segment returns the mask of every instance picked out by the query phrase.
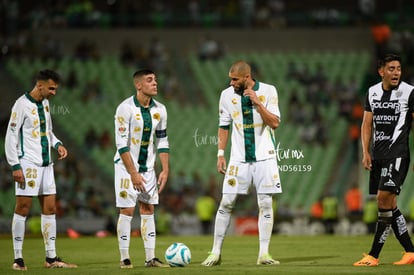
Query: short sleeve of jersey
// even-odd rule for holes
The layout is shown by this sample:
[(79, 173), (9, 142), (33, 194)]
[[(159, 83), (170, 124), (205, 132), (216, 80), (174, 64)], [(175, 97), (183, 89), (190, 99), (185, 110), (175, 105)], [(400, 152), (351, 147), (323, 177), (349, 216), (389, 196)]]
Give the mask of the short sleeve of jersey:
[(122, 150), (127, 147), (128, 147), (129, 127), (130, 113), (127, 104), (120, 104), (117, 109), (115, 115), (115, 140), (117, 151)]
[(220, 97), (219, 104), (219, 126), (222, 127), (222, 126), (226, 127), (230, 125), (232, 121), (231, 115), (227, 107), (228, 102), (228, 97), (227, 97), (225, 92), (223, 92)]
[(272, 86), (268, 104), (266, 107), (268, 111), (275, 115), (276, 115), (280, 120), (281, 116), (278, 104), (278, 96), (276, 88), (273, 86)]
[(162, 108), (160, 108), (160, 123), (157, 127), (156, 132), (155, 130), (157, 149), (159, 150), (168, 151), (169, 147), (169, 145), (167, 133), (167, 111), (164, 105)]
[(413, 89), (410, 94), (408, 101), (409, 114), (410, 113), (414, 113), (414, 89)]
[(364, 107), (365, 111), (370, 112), (372, 112), (371, 106), (369, 100), (369, 91), (366, 96), (365, 101)]

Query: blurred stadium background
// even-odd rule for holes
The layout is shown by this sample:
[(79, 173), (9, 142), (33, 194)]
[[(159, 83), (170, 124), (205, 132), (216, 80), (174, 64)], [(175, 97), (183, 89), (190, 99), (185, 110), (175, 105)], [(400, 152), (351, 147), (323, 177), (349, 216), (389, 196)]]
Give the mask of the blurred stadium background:
[[(112, 230), (117, 217), (113, 192), (113, 114), (121, 100), (133, 94), (132, 74), (139, 68), (149, 67), (158, 73), (159, 100), (167, 105), (169, 116), (168, 132), (170, 141), (171, 172), (167, 189), (162, 195), (157, 211), (158, 230), (162, 233), (183, 234), (201, 234), (199, 222), (194, 205), (205, 195), (212, 197), (218, 202), (221, 195), (221, 178), (215, 171), (216, 156), (217, 108), (220, 91), (228, 85), (228, 67), (239, 58), (252, 63), (255, 78), (275, 85), (278, 89), (282, 119), (281, 127), (276, 130), (283, 194), (276, 196), (276, 216), (275, 231), (291, 234), (295, 232), (305, 233), (303, 225), (319, 219), (311, 214), (312, 207), (318, 200), (329, 197), (335, 209), (336, 233), (367, 232), (361, 215), (352, 219), (344, 201), (345, 193), (355, 184), (363, 194), (362, 200), (363, 208), (369, 200), (366, 190), (368, 174), (360, 168), (359, 127), (366, 88), (380, 80), (376, 74), (376, 58), (385, 52), (394, 52), (402, 55), (404, 62), (404, 80), (414, 84), (414, 3), (408, 1), (354, 0), (350, 1), (330, 0), (287, 1), (279, 0), (207, 0), (147, 1), (115, 0), (43, 1), (3, 0), (0, 4), (0, 86), (1, 91), (0, 116), (1, 122), (0, 151), (0, 233), (9, 233), (11, 217), (14, 210), (14, 189), (9, 168), (4, 158), (4, 137), (12, 105), (15, 99), (33, 86), (33, 76), (40, 68), (56, 69), (64, 78), (58, 94), (51, 102), (55, 131), (70, 151), (69, 159), (55, 162), (59, 210), (58, 231), (65, 232), (70, 228), (87, 235), (100, 230)], [(257, 215), (255, 196), (239, 197), (232, 232), (244, 234), (240, 224)], [(410, 221), (414, 211), (410, 205), (414, 196), (413, 173), (410, 172), (399, 200), (400, 207)], [(32, 210), (33, 224), (40, 212), (36, 203)], [(139, 229), (138, 217), (133, 228)]]

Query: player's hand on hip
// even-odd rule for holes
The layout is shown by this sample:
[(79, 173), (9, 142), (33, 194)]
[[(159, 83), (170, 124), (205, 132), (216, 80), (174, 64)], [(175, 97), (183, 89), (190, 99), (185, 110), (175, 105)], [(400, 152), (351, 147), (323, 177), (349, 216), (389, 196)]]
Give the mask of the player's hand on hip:
[(222, 174), (225, 174), (226, 170), (226, 161), (224, 157), (225, 156), (219, 156), (217, 160), (217, 171)]

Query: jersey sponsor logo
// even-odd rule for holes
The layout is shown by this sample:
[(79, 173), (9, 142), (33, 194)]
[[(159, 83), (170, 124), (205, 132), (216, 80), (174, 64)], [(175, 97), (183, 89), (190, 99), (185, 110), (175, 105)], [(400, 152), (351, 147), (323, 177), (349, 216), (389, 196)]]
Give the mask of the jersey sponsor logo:
[(237, 99), (235, 98), (232, 99), (232, 104), (237, 104)]
[(240, 112), (238, 111), (234, 111), (232, 115), (233, 119), (236, 119), (240, 114)]
[(391, 138), (391, 136), (387, 135), (382, 131), (375, 131), (374, 140), (375, 141), (379, 141), (390, 140)]
[(134, 145), (135, 145), (139, 144), (140, 140), (132, 137), (131, 139), (131, 143)]
[(233, 187), (237, 184), (236, 183), (235, 179), (231, 178), (233, 179), (229, 179), (227, 183), (231, 186)]
[(35, 138), (39, 137), (39, 132), (35, 130), (33, 130), (32, 133), (32, 137)]
[(255, 124), (244, 124), (243, 127), (244, 129), (248, 129), (252, 128), (261, 127), (263, 126), (263, 123), (257, 123)]
[(377, 121), (398, 121), (399, 117), (399, 115), (374, 115), (374, 120)]
[(394, 109), (395, 111), (395, 113), (400, 113), (400, 106), (401, 106), (399, 102), (391, 101), (392, 102), (387, 102), (375, 101), (375, 99), (372, 103), (372, 109)]
[(117, 119), (120, 124), (123, 125), (125, 121), (124, 117), (120, 116), (118, 116)]

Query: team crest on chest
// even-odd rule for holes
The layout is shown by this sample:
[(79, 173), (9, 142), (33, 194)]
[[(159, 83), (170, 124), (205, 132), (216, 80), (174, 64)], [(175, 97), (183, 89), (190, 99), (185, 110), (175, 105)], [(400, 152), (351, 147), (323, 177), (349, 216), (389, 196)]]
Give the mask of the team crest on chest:
[(160, 114), (159, 113), (155, 113), (154, 115), (153, 113), (153, 117), (154, 119), (159, 121), (160, 119)]
[(265, 96), (264, 95), (260, 95), (258, 98), (261, 103), (264, 103), (265, 101)]
[(395, 94), (397, 98), (400, 98), (401, 97), (403, 92), (399, 90), (397, 90)]

